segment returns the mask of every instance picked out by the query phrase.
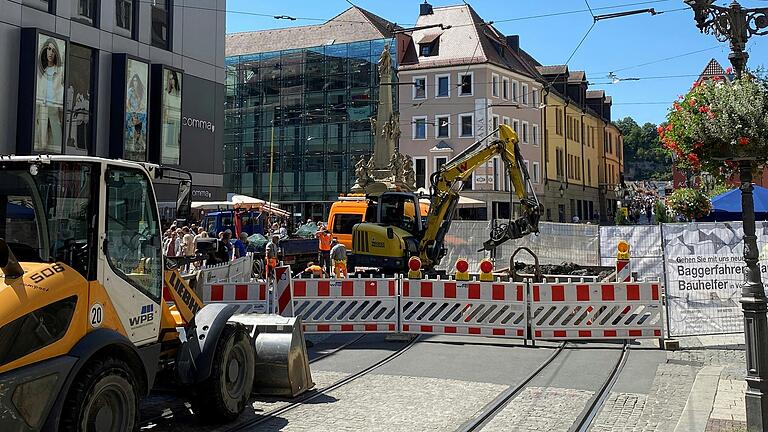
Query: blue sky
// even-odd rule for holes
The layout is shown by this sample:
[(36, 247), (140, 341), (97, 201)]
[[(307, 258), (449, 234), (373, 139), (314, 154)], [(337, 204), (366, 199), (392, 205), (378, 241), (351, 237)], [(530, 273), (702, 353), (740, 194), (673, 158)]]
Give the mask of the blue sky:
[[(568, 64), (572, 70), (585, 70), (591, 83), (590, 89), (603, 89), (614, 98), (613, 120), (631, 116), (639, 123), (663, 121), (669, 104), (680, 94), (686, 91), (711, 58), (716, 58), (724, 67), (728, 66), (728, 45), (717, 41), (713, 36), (701, 34), (695, 26), (692, 11), (680, 0), (651, 1), (635, 0), (589, 0), (589, 5), (596, 15), (636, 9), (653, 8), (658, 12), (669, 11), (655, 16), (646, 14), (599, 21)], [(485, 21), (495, 21), (495, 25), (504, 35), (519, 34), (521, 46), (543, 64), (563, 64), (592, 24), (592, 18), (584, 0), (475, 0), (470, 3)], [(346, 0), (288, 0), (269, 2), (261, 0), (227, 0), (227, 28), (227, 32), (234, 32), (316, 24), (336, 15), (351, 6)], [(405, 27), (416, 22), (421, 0), (353, 0), (354, 4)], [(749, 66), (754, 68), (764, 64), (768, 48), (768, 37), (755, 36), (748, 44)], [(243, 14), (235, 11), (309, 18), (313, 20), (289, 21)], [(768, 7), (767, 0), (742, 0), (743, 7)], [(607, 75), (611, 70), (620, 78), (644, 78), (638, 81), (622, 81), (613, 85)], [(460, 4), (462, 0), (429, 0), (435, 6)], [(545, 17), (534, 17), (568, 11), (581, 12)], [(718, 5), (727, 5), (726, 1), (717, 1)]]

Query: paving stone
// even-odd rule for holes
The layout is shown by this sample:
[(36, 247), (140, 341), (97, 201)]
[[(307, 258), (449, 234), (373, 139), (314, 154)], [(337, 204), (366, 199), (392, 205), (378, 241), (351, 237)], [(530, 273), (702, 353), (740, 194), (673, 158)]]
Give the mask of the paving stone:
[(525, 389), (484, 427), (483, 431), (489, 432), (500, 431), (532, 431), (536, 430), (549, 431), (568, 431), (593, 395), (591, 391), (557, 388), (530, 387)]
[(727, 420), (710, 418), (707, 424), (705, 431), (708, 432), (746, 432), (746, 422), (744, 421)]
[(593, 422), (591, 431), (602, 432), (627, 431), (673, 431), (676, 425), (692, 387), (698, 368), (690, 366), (677, 364), (660, 364), (657, 369), (655, 378), (647, 395), (630, 393), (621, 393), (611, 392), (608, 396), (605, 403)]

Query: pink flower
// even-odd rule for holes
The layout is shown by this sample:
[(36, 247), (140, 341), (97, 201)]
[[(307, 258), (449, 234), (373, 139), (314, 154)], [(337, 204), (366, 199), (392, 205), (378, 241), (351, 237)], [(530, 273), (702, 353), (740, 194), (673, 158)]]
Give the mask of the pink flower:
[(698, 81), (696, 81), (692, 84), (692, 88), (697, 88), (700, 84), (700, 82)]
[(689, 104), (691, 107), (695, 107), (696, 106), (696, 102), (695, 99), (691, 99), (689, 102)]
[(708, 112), (710, 110), (708, 106), (702, 105), (704, 106), (699, 107), (699, 112), (704, 113)]
[(746, 137), (742, 137), (744, 136), (740, 137), (739, 137), (738, 141), (740, 145), (744, 146), (749, 144), (749, 139)]
[(729, 67), (726, 68), (726, 74), (730, 75), (731, 74), (733, 73), (733, 68), (729, 66)]

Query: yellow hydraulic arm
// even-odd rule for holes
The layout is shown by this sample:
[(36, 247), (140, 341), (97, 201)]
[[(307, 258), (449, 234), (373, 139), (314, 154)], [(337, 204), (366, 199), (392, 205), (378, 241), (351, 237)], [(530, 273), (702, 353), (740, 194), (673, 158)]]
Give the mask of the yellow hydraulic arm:
[(509, 239), (519, 238), (534, 232), (538, 232), (538, 223), (541, 212), (541, 206), (533, 191), (529, 197), (524, 184), (530, 184), (530, 178), (524, 165), (518, 145), (518, 136), (509, 125), (500, 125), (499, 130), (499, 138), (492, 141), (488, 145), (483, 145), (484, 140), (478, 141), (441, 167), (440, 171), (435, 172), (431, 178), (432, 196), (430, 210), (427, 216), (426, 227), (421, 240), (419, 249), (422, 265), (428, 267), (436, 265), (444, 255), (444, 239), (454, 216), (464, 181), (468, 180), (474, 171), (498, 154), (504, 163), (514, 189), (514, 193), (520, 201), (523, 212), (522, 217), (501, 225), (491, 233), (490, 239), (484, 243), (483, 249), (489, 250)]

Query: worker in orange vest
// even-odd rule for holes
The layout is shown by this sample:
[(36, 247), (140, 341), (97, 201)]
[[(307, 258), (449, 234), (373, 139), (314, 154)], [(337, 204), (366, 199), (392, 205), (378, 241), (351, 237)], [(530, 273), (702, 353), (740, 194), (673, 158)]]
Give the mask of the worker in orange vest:
[(331, 262), (330, 257), (331, 245), (332, 237), (327, 228), (323, 227), (323, 228), (317, 231), (315, 235), (319, 242), (319, 264), (324, 270), (327, 274), (331, 274)]
[(306, 275), (309, 275), (313, 277), (320, 278), (324, 277), (326, 274), (325, 270), (321, 267), (312, 262), (309, 262), (306, 269), (302, 273)]

